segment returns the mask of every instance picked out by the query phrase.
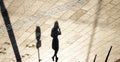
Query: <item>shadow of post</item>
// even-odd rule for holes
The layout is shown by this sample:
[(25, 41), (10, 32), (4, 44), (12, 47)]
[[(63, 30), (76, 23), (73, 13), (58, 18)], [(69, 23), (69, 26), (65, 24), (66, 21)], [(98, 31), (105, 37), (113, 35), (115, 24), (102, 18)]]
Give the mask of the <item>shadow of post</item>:
[(112, 49), (112, 46), (111, 46), (108, 53), (106, 57), (105, 62), (108, 62), (108, 60), (110, 53)]
[(39, 26), (37, 26), (36, 29), (36, 41), (37, 39), (36, 47), (38, 51), (38, 62), (42, 61), (41, 60), (40, 57), (40, 53), (39, 49), (41, 46), (41, 39), (40, 41), (41, 35), (41, 31)]
[(97, 54), (96, 54), (94, 58), (94, 61), (92, 62), (96, 62)]
[(4, 20), (5, 25), (10, 39), (13, 49), (16, 59), (17, 62), (22, 62), (18, 48), (14, 34), (11, 23), (9, 17), (7, 9), (5, 7), (3, 0), (0, 0), (1, 13)]
[(91, 51), (93, 41), (94, 43), (94, 38), (97, 25), (98, 25), (98, 21), (100, 13), (101, 3), (102, 5), (102, 0), (98, 0), (98, 5), (96, 14), (95, 19), (93, 25), (92, 32), (89, 44), (88, 49), (86, 60), (86, 62), (89, 62), (89, 58)]

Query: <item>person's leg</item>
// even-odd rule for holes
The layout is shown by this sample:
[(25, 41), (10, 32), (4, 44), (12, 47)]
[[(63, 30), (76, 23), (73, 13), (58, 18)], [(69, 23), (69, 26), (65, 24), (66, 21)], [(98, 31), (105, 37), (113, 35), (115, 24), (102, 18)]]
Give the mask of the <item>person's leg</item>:
[(54, 43), (55, 39), (53, 37), (52, 44), (52, 48), (54, 51), (54, 55), (53, 53), (52, 59), (54, 62), (55, 50)]
[[(53, 56), (52, 57), (53, 62), (54, 60), (55, 52)], [(54, 49), (54, 51), (55, 51), (55, 50)]]
[(55, 51), (53, 56), (52, 58), (53, 62), (55, 57), (56, 60), (58, 60), (57, 53), (58, 53), (58, 49), (55, 49), (57, 50), (53, 50)]
[(56, 61), (57, 62), (58, 61), (57, 52), (58, 54), (58, 50), (59, 49), (55, 50), (55, 54), (54, 54)]
[(54, 54), (52, 58), (53, 62), (55, 57), (56, 57), (57, 52), (54, 48)]
[(52, 58), (53, 62), (54, 60), (54, 55)]
[(54, 56), (57, 56), (58, 50), (59, 49), (55, 50)]
[(56, 55), (56, 62), (58, 61), (58, 57)]

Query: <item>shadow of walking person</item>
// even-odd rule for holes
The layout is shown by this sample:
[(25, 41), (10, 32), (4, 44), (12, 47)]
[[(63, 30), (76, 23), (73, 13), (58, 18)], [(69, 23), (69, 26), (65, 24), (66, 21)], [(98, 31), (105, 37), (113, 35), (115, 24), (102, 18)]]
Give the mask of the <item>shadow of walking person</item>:
[(40, 56), (39, 49), (41, 46), (41, 39), (40, 41), (41, 35), (41, 31), (39, 26), (37, 26), (36, 29), (36, 41), (37, 39), (36, 47), (38, 50), (38, 62), (40, 62), (41, 61)]
[(61, 31), (59, 27), (58, 21), (57, 20), (54, 24), (54, 28), (53, 26), (51, 33), (51, 37), (53, 38), (52, 43), (52, 49), (55, 51), (53, 56), (52, 58), (53, 62), (55, 59), (55, 62), (59, 61), (58, 60), (57, 54), (59, 49), (59, 44), (58, 35), (61, 35)]

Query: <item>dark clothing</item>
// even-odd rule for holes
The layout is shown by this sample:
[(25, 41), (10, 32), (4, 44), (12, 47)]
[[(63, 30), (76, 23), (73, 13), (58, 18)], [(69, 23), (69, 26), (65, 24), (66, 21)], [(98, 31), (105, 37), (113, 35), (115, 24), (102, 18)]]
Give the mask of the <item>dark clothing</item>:
[(62, 34), (60, 33), (62, 32), (58, 31), (58, 29), (53, 28), (51, 33), (51, 37), (53, 37), (52, 43), (52, 47), (54, 50), (58, 50), (59, 48), (59, 44), (58, 35)]
[(53, 38), (52, 43), (52, 47), (54, 50), (58, 50), (59, 46), (59, 41), (57, 37), (55, 38)]
[(56, 60), (56, 62), (58, 61), (57, 53), (58, 53), (59, 48), (59, 44), (58, 35), (61, 35), (61, 32), (57, 21), (56, 21), (53, 28), (52, 27), (51, 36), (53, 38), (52, 43), (52, 49), (55, 51), (53, 57), (52, 56), (53, 62), (55, 58)]

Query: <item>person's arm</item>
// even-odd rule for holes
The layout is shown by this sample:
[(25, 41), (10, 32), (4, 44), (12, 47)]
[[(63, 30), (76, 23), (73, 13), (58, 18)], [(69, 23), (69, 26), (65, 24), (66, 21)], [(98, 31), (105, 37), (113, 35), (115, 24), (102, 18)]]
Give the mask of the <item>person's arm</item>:
[(61, 31), (59, 27), (58, 30), (58, 35), (61, 35)]
[(53, 37), (53, 28), (51, 31), (51, 37)]

